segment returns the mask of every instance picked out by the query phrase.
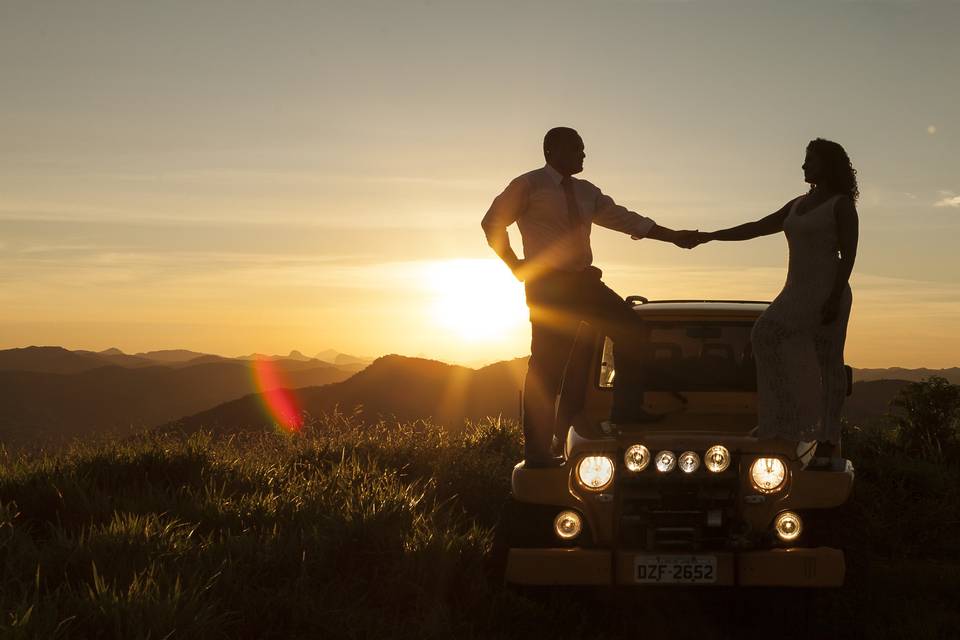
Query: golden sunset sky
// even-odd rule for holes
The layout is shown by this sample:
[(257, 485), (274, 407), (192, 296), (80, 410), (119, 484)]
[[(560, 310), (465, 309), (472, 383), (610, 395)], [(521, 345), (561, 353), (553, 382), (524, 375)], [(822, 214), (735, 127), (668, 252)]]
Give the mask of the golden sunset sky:
[[(619, 202), (673, 228), (716, 229), (764, 216), (805, 190), (800, 167), (807, 141), (820, 135), (844, 144), (861, 176), (861, 246), (852, 282), (855, 300), (845, 360), (856, 367), (944, 367), (960, 365), (960, 83), (960, 4), (925, 2), (620, 2), (2, 2), (0, 21), (0, 348), (42, 345), (135, 351), (178, 347), (223, 354), (339, 351), (367, 356), (397, 353), (475, 364), (527, 354), (529, 335), (521, 289), (489, 251), (478, 223), (492, 200), (514, 176), (542, 165), (541, 136), (552, 125), (574, 126), (586, 139), (586, 177)], [(615, 291), (657, 298), (773, 299), (785, 280), (786, 244), (781, 235), (746, 243), (714, 243), (690, 252), (594, 228), (595, 261)]]

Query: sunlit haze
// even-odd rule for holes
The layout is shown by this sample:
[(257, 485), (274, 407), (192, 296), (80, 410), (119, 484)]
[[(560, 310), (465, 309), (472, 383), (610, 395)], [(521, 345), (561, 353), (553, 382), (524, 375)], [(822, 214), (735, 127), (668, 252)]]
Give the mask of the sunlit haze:
[[(960, 261), (956, 249), (960, 220), (959, 4), (950, 2), (635, 2), (386, 3), (6, 2), (0, 11), (0, 348), (46, 345), (128, 351), (180, 348), (223, 354), (339, 351), (365, 357), (397, 352), (475, 365), (527, 354), (530, 340), (522, 287), (487, 247), (479, 222), (492, 200), (514, 176), (542, 165), (541, 140), (546, 129), (560, 124), (577, 127), (587, 144), (584, 176), (624, 205), (672, 228), (718, 229), (766, 215), (806, 189), (800, 167), (806, 142), (821, 135), (844, 144), (859, 172), (861, 232), (846, 360), (855, 367), (947, 367), (960, 365)], [(781, 235), (746, 243), (714, 243), (691, 251), (594, 228), (594, 258), (613, 290), (655, 298), (772, 299), (783, 285), (787, 245)]]
[(525, 326), (527, 316), (522, 284), (517, 281), (502, 262), (490, 260), (452, 260), (427, 264), (422, 278), (428, 285), (434, 297), (432, 308), (432, 322), (441, 330), (469, 342), (485, 343), (485, 346), (510, 347), (517, 336), (518, 331)]

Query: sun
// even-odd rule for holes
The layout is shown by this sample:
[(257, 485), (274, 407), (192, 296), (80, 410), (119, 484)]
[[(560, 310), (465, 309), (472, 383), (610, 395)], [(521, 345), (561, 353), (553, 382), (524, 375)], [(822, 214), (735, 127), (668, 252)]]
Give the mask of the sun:
[(527, 309), (525, 305), (523, 285), (515, 279), (506, 266), (501, 261), (477, 259), (461, 259), (435, 262), (426, 265), (424, 280), (432, 298), (430, 315), (438, 327), (454, 333), (462, 339), (473, 342), (490, 342), (502, 340), (527, 321)]

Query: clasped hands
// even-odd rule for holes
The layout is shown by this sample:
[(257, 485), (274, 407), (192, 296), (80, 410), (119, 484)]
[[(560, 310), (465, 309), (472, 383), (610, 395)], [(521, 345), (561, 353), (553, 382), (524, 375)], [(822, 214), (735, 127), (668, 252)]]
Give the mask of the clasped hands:
[(712, 238), (711, 234), (706, 232), (702, 232), (698, 230), (681, 230), (676, 232), (672, 241), (677, 247), (688, 249), (692, 249), (704, 243), (709, 242)]

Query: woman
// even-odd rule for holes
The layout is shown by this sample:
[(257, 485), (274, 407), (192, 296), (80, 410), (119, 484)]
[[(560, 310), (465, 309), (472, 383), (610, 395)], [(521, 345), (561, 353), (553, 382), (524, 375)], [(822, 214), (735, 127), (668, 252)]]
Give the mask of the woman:
[(785, 287), (755, 324), (751, 336), (758, 377), (758, 437), (781, 438), (797, 442), (817, 441), (817, 459), (831, 458), (840, 441), (840, 413), (846, 390), (843, 351), (852, 298), (848, 282), (856, 255), (858, 240), (858, 215), (854, 205), (859, 195), (855, 171), (846, 152), (838, 143), (818, 138), (808, 144), (802, 170), (811, 190), (785, 204), (779, 211), (759, 220), (723, 230), (694, 235), (691, 245), (716, 240), (737, 242), (784, 231), (789, 245), (789, 265)]

